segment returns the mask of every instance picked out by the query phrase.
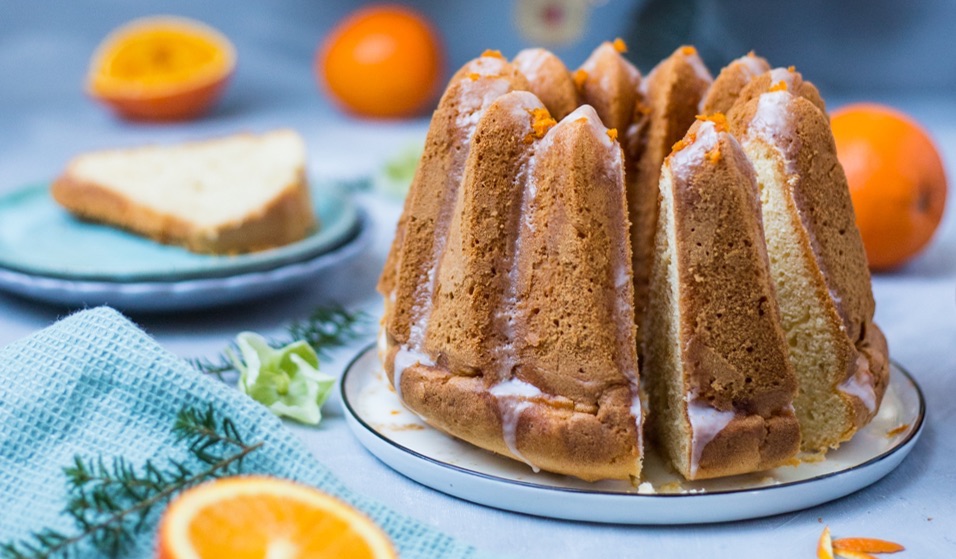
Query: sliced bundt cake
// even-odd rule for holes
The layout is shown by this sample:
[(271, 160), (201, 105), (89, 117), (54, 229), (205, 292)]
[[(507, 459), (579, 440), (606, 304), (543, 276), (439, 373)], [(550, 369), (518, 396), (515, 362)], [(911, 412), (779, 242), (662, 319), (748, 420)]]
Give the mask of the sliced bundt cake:
[(888, 364), (885, 338), (873, 322), (874, 304), (865, 254), (855, 220), (845, 175), (836, 155), (833, 137), (818, 94), (792, 70), (775, 70), (755, 80), (747, 89), (767, 91), (758, 95), (743, 95), (730, 114), (732, 125), (756, 171), (761, 194), (762, 213), (773, 276), (790, 355), (800, 386), (795, 403), (806, 451), (815, 452), (838, 446), (876, 415), (888, 380)]
[(780, 323), (763, 235), (756, 182), (752, 167), (736, 140), (728, 133), (726, 120), (721, 113), (695, 124), (664, 162), (660, 183), (661, 205), (655, 240), (655, 253), (645, 325), (643, 379), (648, 384), (655, 440), (679, 472), (688, 479), (701, 479), (769, 469), (792, 459), (799, 449), (800, 433), (792, 406), (796, 385)]

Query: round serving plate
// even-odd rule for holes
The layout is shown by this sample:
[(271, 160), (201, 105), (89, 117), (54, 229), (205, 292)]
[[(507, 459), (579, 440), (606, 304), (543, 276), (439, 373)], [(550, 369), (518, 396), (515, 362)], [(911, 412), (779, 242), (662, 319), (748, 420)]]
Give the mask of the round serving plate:
[(890, 383), (877, 417), (849, 441), (823, 459), (758, 473), (690, 483), (668, 469), (652, 452), (645, 459), (642, 482), (636, 486), (624, 481), (585, 482), (571, 477), (533, 471), (526, 465), (467, 444), (430, 427), (400, 403), (384, 372), (375, 346), (363, 350), (348, 367), (341, 380), (341, 393), (349, 426), (361, 443), (386, 465), (417, 482), (450, 495), (495, 508), (553, 518), (594, 522), (636, 524), (677, 524), (730, 521), (768, 516), (803, 509), (843, 497), (878, 481), (898, 466), (915, 445), (924, 426), (925, 402), (916, 381), (896, 363), (892, 364)]

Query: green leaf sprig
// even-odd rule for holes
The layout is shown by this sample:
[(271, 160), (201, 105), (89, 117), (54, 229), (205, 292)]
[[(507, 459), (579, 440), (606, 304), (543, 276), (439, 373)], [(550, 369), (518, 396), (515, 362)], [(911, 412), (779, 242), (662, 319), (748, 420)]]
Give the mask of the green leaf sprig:
[(0, 559), (63, 559), (80, 556), (87, 543), (100, 553), (112, 557), (118, 557), (128, 549), (136, 535), (150, 527), (155, 517), (149, 514), (181, 491), (210, 479), (240, 473), (244, 458), (264, 445), (262, 441), (247, 444), (230, 418), (218, 416), (210, 405), (205, 411), (186, 406), (178, 413), (172, 429), (177, 442), (187, 444), (192, 460), (182, 461), (171, 460), (164, 468), (149, 460), (139, 469), (124, 458), (86, 460), (77, 454), (72, 465), (64, 468), (69, 494), (68, 502), (63, 512), (74, 520), (76, 531), (69, 534), (48, 528), (38, 530), (20, 541), (0, 544)]

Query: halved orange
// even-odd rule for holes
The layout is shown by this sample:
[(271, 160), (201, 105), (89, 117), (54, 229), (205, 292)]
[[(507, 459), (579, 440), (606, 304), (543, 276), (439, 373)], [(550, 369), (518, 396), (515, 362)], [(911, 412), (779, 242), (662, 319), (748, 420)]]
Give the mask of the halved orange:
[(108, 105), (122, 117), (137, 120), (182, 120), (196, 117), (207, 111), (220, 96), (235, 67), (236, 57), (234, 48), (228, 39), (218, 31), (198, 21), (172, 16), (151, 16), (130, 22), (113, 31), (102, 42), (93, 55), (87, 82), (87, 90), (94, 97)]
[(169, 505), (161, 521), (157, 538), (157, 558), (162, 559), (259, 559), (263, 558), (306, 559), (338, 558), (347, 559), (393, 559), (397, 556), (385, 533), (366, 516), (340, 500), (311, 487), (278, 478), (255, 476), (241, 476), (220, 479), (197, 486), (181, 494)]

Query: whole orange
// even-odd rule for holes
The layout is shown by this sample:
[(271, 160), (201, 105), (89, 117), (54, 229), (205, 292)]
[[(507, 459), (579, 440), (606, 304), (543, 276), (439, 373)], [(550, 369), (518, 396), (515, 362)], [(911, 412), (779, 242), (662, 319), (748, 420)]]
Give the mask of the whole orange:
[(346, 110), (366, 117), (406, 117), (421, 113), (433, 101), (442, 77), (443, 60), (442, 47), (436, 32), (423, 16), (407, 8), (389, 5), (377, 5), (358, 10), (339, 23), (321, 46), (316, 57), (316, 75), (331, 97)]
[(892, 108), (875, 104), (854, 104), (834, 112), (831, 121), (839, 159), (846, 173), (858, 225), (872, 270), (888, 270), (901, 266), (926, 247), (942, 219), (947, 192), (947, 183), (942, 161), (934, 143), (926, 131), (911, 118)]

